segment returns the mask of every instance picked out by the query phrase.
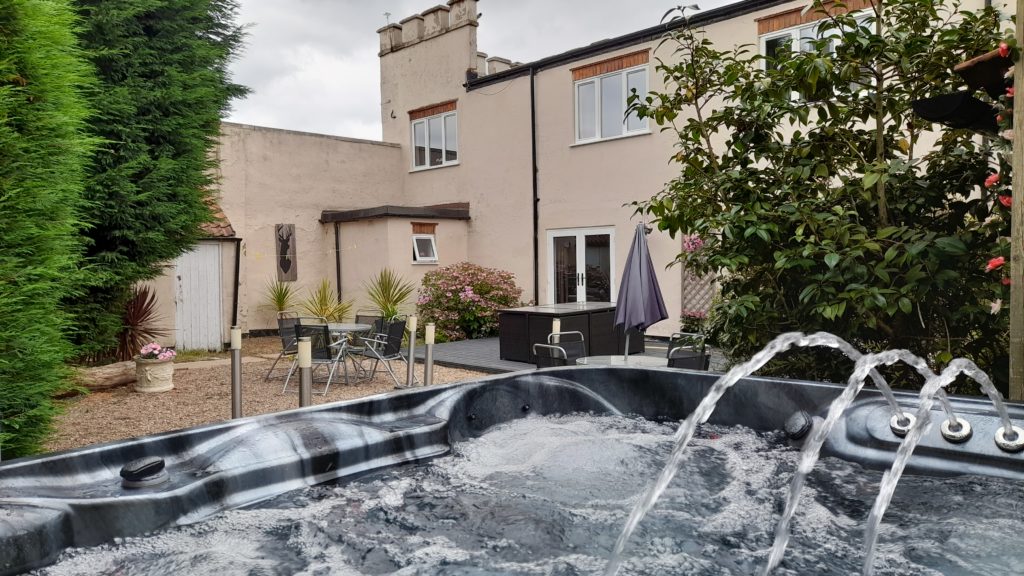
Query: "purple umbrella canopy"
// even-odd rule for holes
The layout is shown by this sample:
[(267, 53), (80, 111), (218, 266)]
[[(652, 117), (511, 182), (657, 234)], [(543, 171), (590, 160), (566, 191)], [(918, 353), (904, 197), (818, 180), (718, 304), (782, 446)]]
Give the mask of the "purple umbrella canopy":
[(644, 225), (640, 223), (636, 228), (634, 239), (626, 260), (618, 293), (614, 325), (618, 326), (622, 325), (626, 331), (627, 341), (626, 353), (628, 354), (628, 339), (629, 329), (636, 329), (642, 332), (655, 323), (668, 318), (668, 314), (654, 270), (647, 244)]

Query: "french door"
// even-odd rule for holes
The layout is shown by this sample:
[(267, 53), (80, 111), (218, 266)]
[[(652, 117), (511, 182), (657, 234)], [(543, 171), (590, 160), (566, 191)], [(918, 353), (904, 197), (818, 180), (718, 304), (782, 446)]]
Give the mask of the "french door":
[(547, 230), (549, 267), (548, 300), (553, 303), (582, 302), (614, 302), (617, 289), (614, 258), (614, 227), (593, 227)]

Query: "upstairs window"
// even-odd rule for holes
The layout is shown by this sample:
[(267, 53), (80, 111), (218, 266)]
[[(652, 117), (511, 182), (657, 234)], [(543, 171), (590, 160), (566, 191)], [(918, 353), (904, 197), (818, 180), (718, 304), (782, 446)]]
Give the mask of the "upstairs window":
[(648, 132), (647, 120), (638, 118), (634, 112), (626, 117), (627, 99), (634, 91), (640, 95), (646, 95), (649, 52), (643, 51), (588, 65), (573, 70), (575, 111), (575, 142), (582, 143)]
[[(813, 50), (815, 40), (829, 39), (827, 50), (832, 53), (839, 41), (839, 33), (836, 29), (823, 30), (820, 25), (826, 15), (817, 11), (804, 12), (800, 7), (757, 20), (761, 54), (765, 57), (765, 65), (768, 69), (777, 68), (780, 57), (789, 52), (805, 52)], [(871, 13), (865, 9), (870, 7), (870, 0), (850, 0), (840, 9), (854, 12), (858, 24), (863, 24)]]
[(414, 170), (452, 165), (458, 163), (458, 140), (456, 101), (452, 101), (410, 111), (412, 154), (412, 166)]

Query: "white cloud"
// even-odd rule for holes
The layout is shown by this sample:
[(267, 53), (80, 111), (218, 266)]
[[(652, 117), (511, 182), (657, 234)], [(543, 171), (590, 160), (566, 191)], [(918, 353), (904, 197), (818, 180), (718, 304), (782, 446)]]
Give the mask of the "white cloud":
[[(369, 139), (380, 139), (378, 36), (375, 31), (386, 23), (384, 12), (389, 12), (392, 23), (433, 6), (437, 0), (387, 0), (375, 2), (348, 0), (240, 0), (239, 22), (250, 24), (246, 50), (232, 66), (233, 80), (254, 90), (245, 100), (235, 102), (229, 119), (235, 122)], [(660, 0), (633, 0), (627, 3), (604, 0), (488, 0), (478, 5), (482, 16), (478, 33), (479, 50), (519, 62), (527, 62), (658, 24), (665, 11), (677, 4)], [(732, 0), (706, 0), (701, 7), (712, 8)]]

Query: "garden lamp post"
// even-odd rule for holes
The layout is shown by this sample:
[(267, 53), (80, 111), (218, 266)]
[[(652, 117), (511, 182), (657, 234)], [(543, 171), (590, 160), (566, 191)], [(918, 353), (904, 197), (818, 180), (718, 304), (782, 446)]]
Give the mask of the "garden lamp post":
[[(1009, 397), (1013, 400), (1024, 400), (1024, 244), (1024, 172), (1024, 94), (1021, 98), (1013, 98), (1013, 141), (1012, 168), (1013, 174), (1012, 189), (1010, 267), (1011, 290), (1010, 305), (1009, 369)], [(1024, 45), (1024, 0), (1016, 0), (1016, 36), (1018, 52)], [(1024, 87), (1024, 62), (1018, 59), (1014, 67), (1014, 87)]]

